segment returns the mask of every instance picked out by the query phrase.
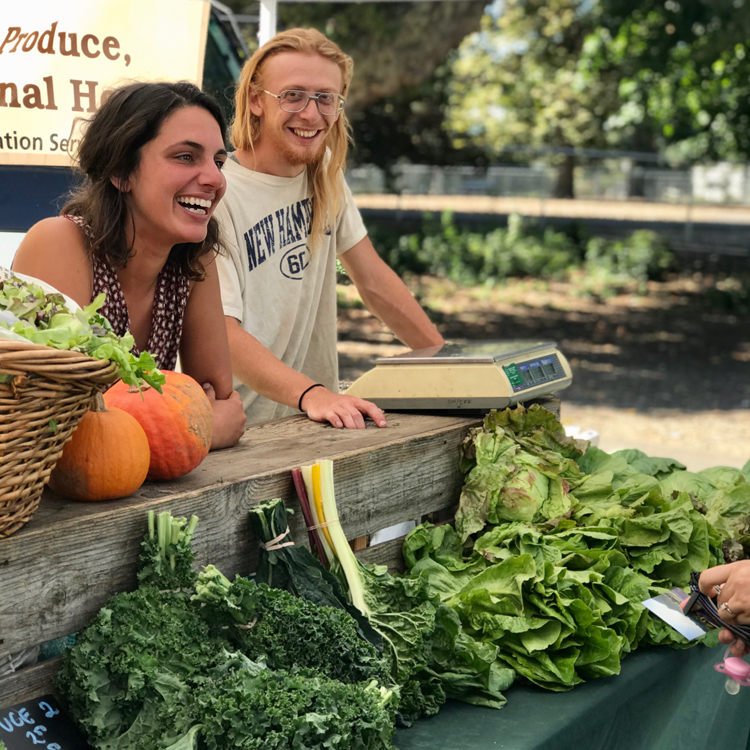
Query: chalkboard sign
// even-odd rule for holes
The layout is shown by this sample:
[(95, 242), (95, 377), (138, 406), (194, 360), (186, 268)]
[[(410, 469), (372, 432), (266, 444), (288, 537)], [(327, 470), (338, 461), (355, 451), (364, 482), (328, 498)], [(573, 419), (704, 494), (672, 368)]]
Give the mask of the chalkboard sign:
[(93, 750), (86, 741), (84, 736), (52, 695), (47, 695), (6, 708), (0, 709), (0, 739), (8, 750), (30, 750), (34, 747), (38, 750)]

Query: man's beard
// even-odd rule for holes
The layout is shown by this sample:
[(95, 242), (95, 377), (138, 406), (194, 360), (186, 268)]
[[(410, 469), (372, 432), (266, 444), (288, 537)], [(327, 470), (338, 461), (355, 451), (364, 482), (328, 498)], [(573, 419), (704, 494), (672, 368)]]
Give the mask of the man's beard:
[(305, 166), (319, 162), (323, 157), (329, 139), (330, 131), (329, 131), (314, 151), (310, 149), (298, 150), (293, 148), (284, 139), (280, 144), (281, 150), (284, 157), (288, 163), (294, 166)]
[(326, 142), (322, 141), (319, 148), (315, 151), (306, 151), (302, 153), (291, 148), (287, 148), (285, 143), (283, 150), (283, 154), (288, 163), (294, 166), (305, 166), (316, 163), (321, 160), (325, 151)]

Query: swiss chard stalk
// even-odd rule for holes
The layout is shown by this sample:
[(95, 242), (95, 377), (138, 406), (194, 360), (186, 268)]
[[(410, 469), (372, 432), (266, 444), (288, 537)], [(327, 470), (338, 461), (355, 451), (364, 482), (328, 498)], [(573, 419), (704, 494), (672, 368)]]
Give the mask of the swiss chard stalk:
[[(318, 537), (327, 560), (329, 568), (336, 559), (330, 534), (323, 509), (319, 481), (319, 469), (316, 475), (314, 464), (299, 468), (301, 473), (306, 490), (306, 497), (310, 500), (309, 505), (315, 528), (321, 532)], [(317, 476), (317, 493), (315, 489), (316, 483), (313, 476)]]
[(307, 527), (308, 537), (310, 548), (319, 557), (321, 564), (326, 565), (326, 558), (324, 549), (320, 538), (320, 534), (310, 507), (310, 504), (301, 470), (297, 468), (292, 471), (294, 485)]
[[(436, 713), (446, 698), (444, 669), (438, 661), (437, 653), (457, 648), (462, 635), (461, 624), (441, 615), (440, 601), (431, 593), (426, 576), (410, 578), (389, 575), (385, 566), (362, 564), (354, 555), (339, 521), (334, 490), (333, 465), (332, 461), (321, 461), (308, 471), (318, 510), (330, 535), (332, 550), (345, 577), (351, 601), (383, 638), (384, 652), (388, 659), (391, 679), (402, 689), (399, 710), (399, 722), (408, 725), (418, 717)], [(481, 688), (484, 699), (491, 692), (491, 699), (499, 705), (503, 700), (496, 680), (491, 690)], [(484, 673), (489, 671), (491, 663), (485, 660), (480, 666)], [(467, 700), (470, 688), (460, 698)], [(482, 660), (473, 659), (475, 665)]]

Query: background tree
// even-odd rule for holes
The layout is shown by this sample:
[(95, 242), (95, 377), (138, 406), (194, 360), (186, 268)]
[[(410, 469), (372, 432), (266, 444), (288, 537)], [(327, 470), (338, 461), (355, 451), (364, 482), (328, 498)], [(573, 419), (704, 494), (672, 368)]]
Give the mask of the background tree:
[(573, 149), (609, 146), (612, 138), (603, 125), (612, 113), (619, 109), (618, 72), (614, 66), (600, 65), (594, 69), (590, 58), (584, 54), (588, 38), (598, 26), (599, 7), (587, 0), (506, 0), (503, 8), (484, 16), (482, 32), (473, 35), (462, 44), (453, 67), (453, 81), (448, 121), (457, 148), (472, 144), (483, 147), (494, 159), (508, 146), (528, 146), (564, 152), (554, 159), (559, 170), (554, 193), (558, 197), (574, 197), (574, 171), (576, 160)]
[[(355, 64), (355, 82), (347, 102), (347, 112), (354, 131), (354, 147), (350, 152), (350, 163), (355, 164), (374, 164), (385, 170), (387, 180), (392, 175), (391, 168), (399, 161), (435, 164), (482, 163), (486, 160), (480, 148), (469, 148), (457, 153), (444, 126), (450, 68), (447, 62), (451, 53), (469, 33), (478, 30), (488, 0), (445, 0), (440, 2), (337, 3), (282, 2), (278, 6), (278, 24), (280, 29), (298, 26), (318, 28), (353, 57)], [(226, 0), (236, 12), (251, 12), (246, 0)]]
[[(450, 50), (455, 48), (470, 33), (478, 29), (488, 0), (445, 0), (441, 2), (306, 2), (280, 2), (277, 7), (279, 29), (301, 26), (317, 28), (338, 44), (355, 60), (356, 86), (352, 89), (347, 104), (347, 112), (356, 113), (375, 102), (394, 95), (404, 88), (415, 87), (432, 75), (436, 68), (444, 62)], [(248, 6), (247, 0), (225, 0), (226, 4), (237, 13), (256, 12), (257, 5)], [(255, 39), (247, 39), (250, 44), (255, 45)]]
[(589, 47), (589, 62), (595, 70), (617, 69), (620, 73), (621, 108), (610, 121), (625, 133), (653, 133), (655, 148), (670, 150), (673, 155), (690, 158), (746, 159), (750, 154), (750, 5), (746, 0), (641, 0), (636, 6), (628, 0), (602, 0), (601, 25), (594, 34)]

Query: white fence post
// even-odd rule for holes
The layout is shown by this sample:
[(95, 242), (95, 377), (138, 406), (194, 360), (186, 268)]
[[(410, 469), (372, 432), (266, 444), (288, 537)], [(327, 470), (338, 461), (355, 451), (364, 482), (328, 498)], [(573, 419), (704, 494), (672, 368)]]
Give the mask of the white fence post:
[(277, 0), (260, 0), (259, 28), (258, 29), (258, 41), (260, 47), (271, 39), (276, 34), (277, 18)]

